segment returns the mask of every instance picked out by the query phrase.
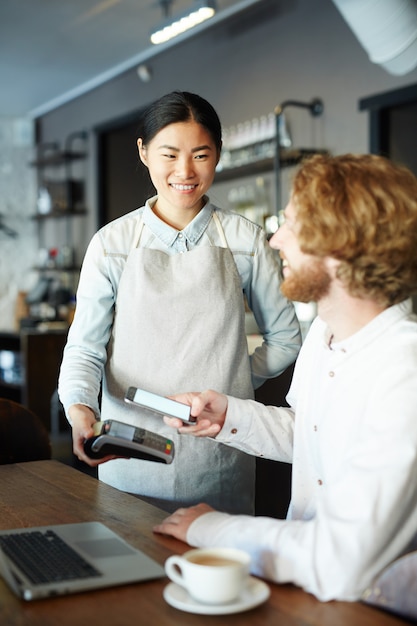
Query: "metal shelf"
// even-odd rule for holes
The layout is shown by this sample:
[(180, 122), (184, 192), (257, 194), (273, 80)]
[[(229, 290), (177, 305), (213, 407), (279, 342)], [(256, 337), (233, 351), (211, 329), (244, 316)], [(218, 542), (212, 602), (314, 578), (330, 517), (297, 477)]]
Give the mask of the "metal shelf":
[[(215, 182), (222, 182), (259, 174), (274, 171), (275, 165), (275, 157), (269, 157), (260, 160), (247, 163), (231, 168), (226, 168), (220, 171), (216, 172)], [(281, 150), (280, 169), (295, 165), (299, 163), (306, 157), (319, 153), (327, 153), (327, 150), (309, 149), (300, 148), (291, 150)]]
[(81, 209), (65, 210), (56, 209), (51, 211), (47, 213), (38, 213), (33, 215), (31, 219), (39, 221), (50, 219), (68, 218), (80, 216), (84, 216), (88, 213), (86, 207)]
[(59, 167), (68, 163), (72, 161), (86, 159), (87, 153), (85, 152), (60, 151), (44, 156), (29, 163), (33, 167), (39, 168), (54, 167)]

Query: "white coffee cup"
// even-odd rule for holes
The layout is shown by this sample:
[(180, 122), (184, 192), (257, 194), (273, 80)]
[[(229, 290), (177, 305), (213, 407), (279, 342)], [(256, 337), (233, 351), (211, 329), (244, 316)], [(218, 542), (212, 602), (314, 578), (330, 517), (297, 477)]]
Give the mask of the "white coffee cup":
[(246, 585), (249, 573), (250, 561), (249, 554), (241, 550), (229, 548), (204, 548), (190, 550), (181, 556), (177, 555), (169, 557), (165, 563), (165, 570), (167, 575), (172, 581), (185, 588), (193, 599), (204, 604), (222, 604), (230, 602), (237, 598)]

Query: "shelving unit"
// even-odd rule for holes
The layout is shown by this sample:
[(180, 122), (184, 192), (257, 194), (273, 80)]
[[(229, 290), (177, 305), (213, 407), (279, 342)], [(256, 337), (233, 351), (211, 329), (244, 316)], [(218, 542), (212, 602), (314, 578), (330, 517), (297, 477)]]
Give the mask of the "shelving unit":
[(32, 216), (32, 219), (39, 221), (48, 220), (52, 218), (58, 218), (58, 219), (62, 218), (79, 216), (83, 216), (87, 214), (87, 208), (82, 208), (80, 209), (76, 209), (69, 211), (62, 210), (56, 209), (52, 209), (49, 213), (45, 214), (38, 213)]
[[(235, 167), (225, 168), (217, 172), (216, 171), (215, 182), (221, 182), (243, 178), (249, 176), (254, 176), (269, 172), (273, 172), (276, 167), (276, 158), (274, 156), (252, 161)], [(313, 154), (324, 153), (328, 151), (315, 149), (302, 149), (280, 150), (280, 169), (290, 166), (296, 165), (302, 161), (302, 159)]]
[[(250, 143), (233, 141), (233, 148), (226, 149), (222, 156), (215, 178), (214, 183), (219, 183), (218, 193), (227, 195), (227, 199), (223, 198), (223, 206), (227, 206), (240, 213), (263, 226), (269, 236), (275, 231), (277, 224), (277, 215), (283, 204), (282, 193), (282, 170), (300, 164), (306, 157), (319, 153), (327, 153), (327, 150), (319, 148), (295, 148), (285, 147), (285, 139), (291, 139), (287, 136), (283, 137), (282, 131), (285, 127), (283, 115), (285, 109), (292, 107), (304, 108), (314, 117), (320, 116), (324, 109), (322, 100), (315, 98), (308, 102), (302, 102), (294, 100), (288, 100), (277, 106), (272, 116), (276, 126), (261, 140)], [(236, 183), (236, 187), (229, 187), (221, 183)]]
[[(84, 149), (88, 134), (84, 131), (71, 133), (66, 140), (62, 150), (57, 142), (41, 144), (37, 147), (37, 158), (30, 165), (36, 168), (38, 173), (38, 186), (39, 194), (37, 211), (32, 217), (39, 224), (39, 244), (41, 248), (46, 246), (46, 242), (43, 236), (44, 225), (51, 220), (66, 220), (66, 229), (65, 246), (72, 246), (72, 240), (70, 222), (74, 217), (86, 216), (85, 194), (86, 178), (85, 171), (75, 171), (76, 164), (84, 162), (87, 156), (86, 150), (73, 147), (81, 145)], [(72, 262), (66, 264), (72, 266)], [(53, 242), (54, 247), (57, 242)], [(51, 269), (50, 265), (47, 269)]]
[(49, 194), (50, 202), (50, 207), (38, 207), (38, 213), (44, 217), (50, 216), (54, 217), (59, 214), (70, 215), (81, 210), (85, 210), (85, 172), (83, 176), (76, 176), (73, 169), (76, 162), (84, 161), (88, 155), (85, 150), (74, 149), (74, 143), (85, 145), (88, 134), (84, 131), (69, 134), (62, 150), (57, 142), (39, 144), (37, 148), (38, 157), (30, 165), (38, 170), (38, 184), (39, 190), (44, 189)]
[[(76, 262), (74, 245), (76, 224), (75, 219), (82, 219), (88, 214), (85, 201), (86, 175), (84, 164), (87, 158), (86, 143), (88, 137), (85, 130), (69, 134), (62, 148), (58, 142), (38, 144), (37, 149), (37, 157), (29, 164), (37, 170), (38, 188), (38, 203), (36, 212), (32, 216), (38, 227), (39, 256), (34, 268), (40, 275), (38, 291), (50, 294), (50, 290), (65, 289), (69, 296), (75, 290), (80, 266)], [(65, 297), (65, 291), (61, 291), (61, 297)]]
[[(79, 266), (74, 261), (74, 252), (71, 245), (73, 238), (70, 230), (70, 226), (67, 222), (64, 251), (61, 250), (61, 256), (55, 262), (53, 258), (47, 259), (45, 264), (34, 266), (35, 270), (42, 273), (79, 272)], [(39, 223), (39, 233), (38, 237), (39, 243), (39, 247), (46, 249), (46, 238), (43, 234), (43, 225), (47, 222), (51, 222), (52, 220), (63, 221), (71, 220), (76, 217), (84, 217), (88, 214), (86, 207), (69, 211), (65, 211), (56, 209), (51, 210), (48, 214), (43, 214), (39, 213), (32, 216), (32, 219)], [(52, 250), (56, 249), (52, 246)]]
[(78, 281), (79, 266), (75, 257), (74, 241), (78, 240), (76, 235), (78, 226), (77, 220), (84, 218), (87, 214), (85, 199), (86, 180), (85, 163), (87, 157), (86, 142), (88, 137), (85, 130), (69, 134), (62, 148), (58, 142), (42, 143), (37, 146), (37, 157), (29, 164), (37, 170), (38, 194), (37, 210), (31, 217), (37, 223), (39, 252), (33, 269), (40, 274), (38, 283), (28, 295), (27, 301), (31, 306), (31, 317), (58, 321), (64, 318), (63, 308), (69, 307)]

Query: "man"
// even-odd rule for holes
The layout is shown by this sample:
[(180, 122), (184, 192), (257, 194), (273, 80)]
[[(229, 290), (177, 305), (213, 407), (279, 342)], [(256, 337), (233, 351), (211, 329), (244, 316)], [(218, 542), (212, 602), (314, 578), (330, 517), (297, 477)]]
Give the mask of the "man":
[(303, 164), (295, 176), (291, 199), (284, 212), (286, 220), (270, 241), (273, 248), (279, 249), (283, 264), (282, 293), (295, 301), (317, 301), (318, 313), (301, 350), (287, 398), (290, 408), (267, 407), (250, 400), (240, 400), (210, 391), (177, 395), (175, 399), (191, 404), (197, 425), (183, 426), (179, 420), (165, 418), (166, 423), (189, 435), (214, 437), (217, 441), (255, 455), (293, 463), (292, 498), (286, 520), (234, 515), (217, 512), (203, 504), (176, 512), (153, 530), (177, 537), (194, 546), (226, 546), (244, 548), (252, 555), (252, 572), (279, 583), (295, 583), (322, 600), (357, 600), (384, 567), (409, 549), (417, 527), (417, 324), (408, 297), (417, 291), (417, 179), (407, 170), (381, 157), (346, 155), (336, 157), (316, 156)]

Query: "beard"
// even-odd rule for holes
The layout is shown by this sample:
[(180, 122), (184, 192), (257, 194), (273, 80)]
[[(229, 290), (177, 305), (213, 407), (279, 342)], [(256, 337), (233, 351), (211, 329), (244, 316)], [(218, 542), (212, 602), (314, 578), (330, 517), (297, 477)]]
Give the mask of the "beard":
[(281, 291), (285, 297), (293, 301), (306, 303), (311, 302), (317, 302), (328, 294), (331, 282), (331, 277), (325, 267), (323, 260), (319, 259), (311, 259), (302, 270), (298, 270), (292, 271), (290, 275), (281, 282)]

